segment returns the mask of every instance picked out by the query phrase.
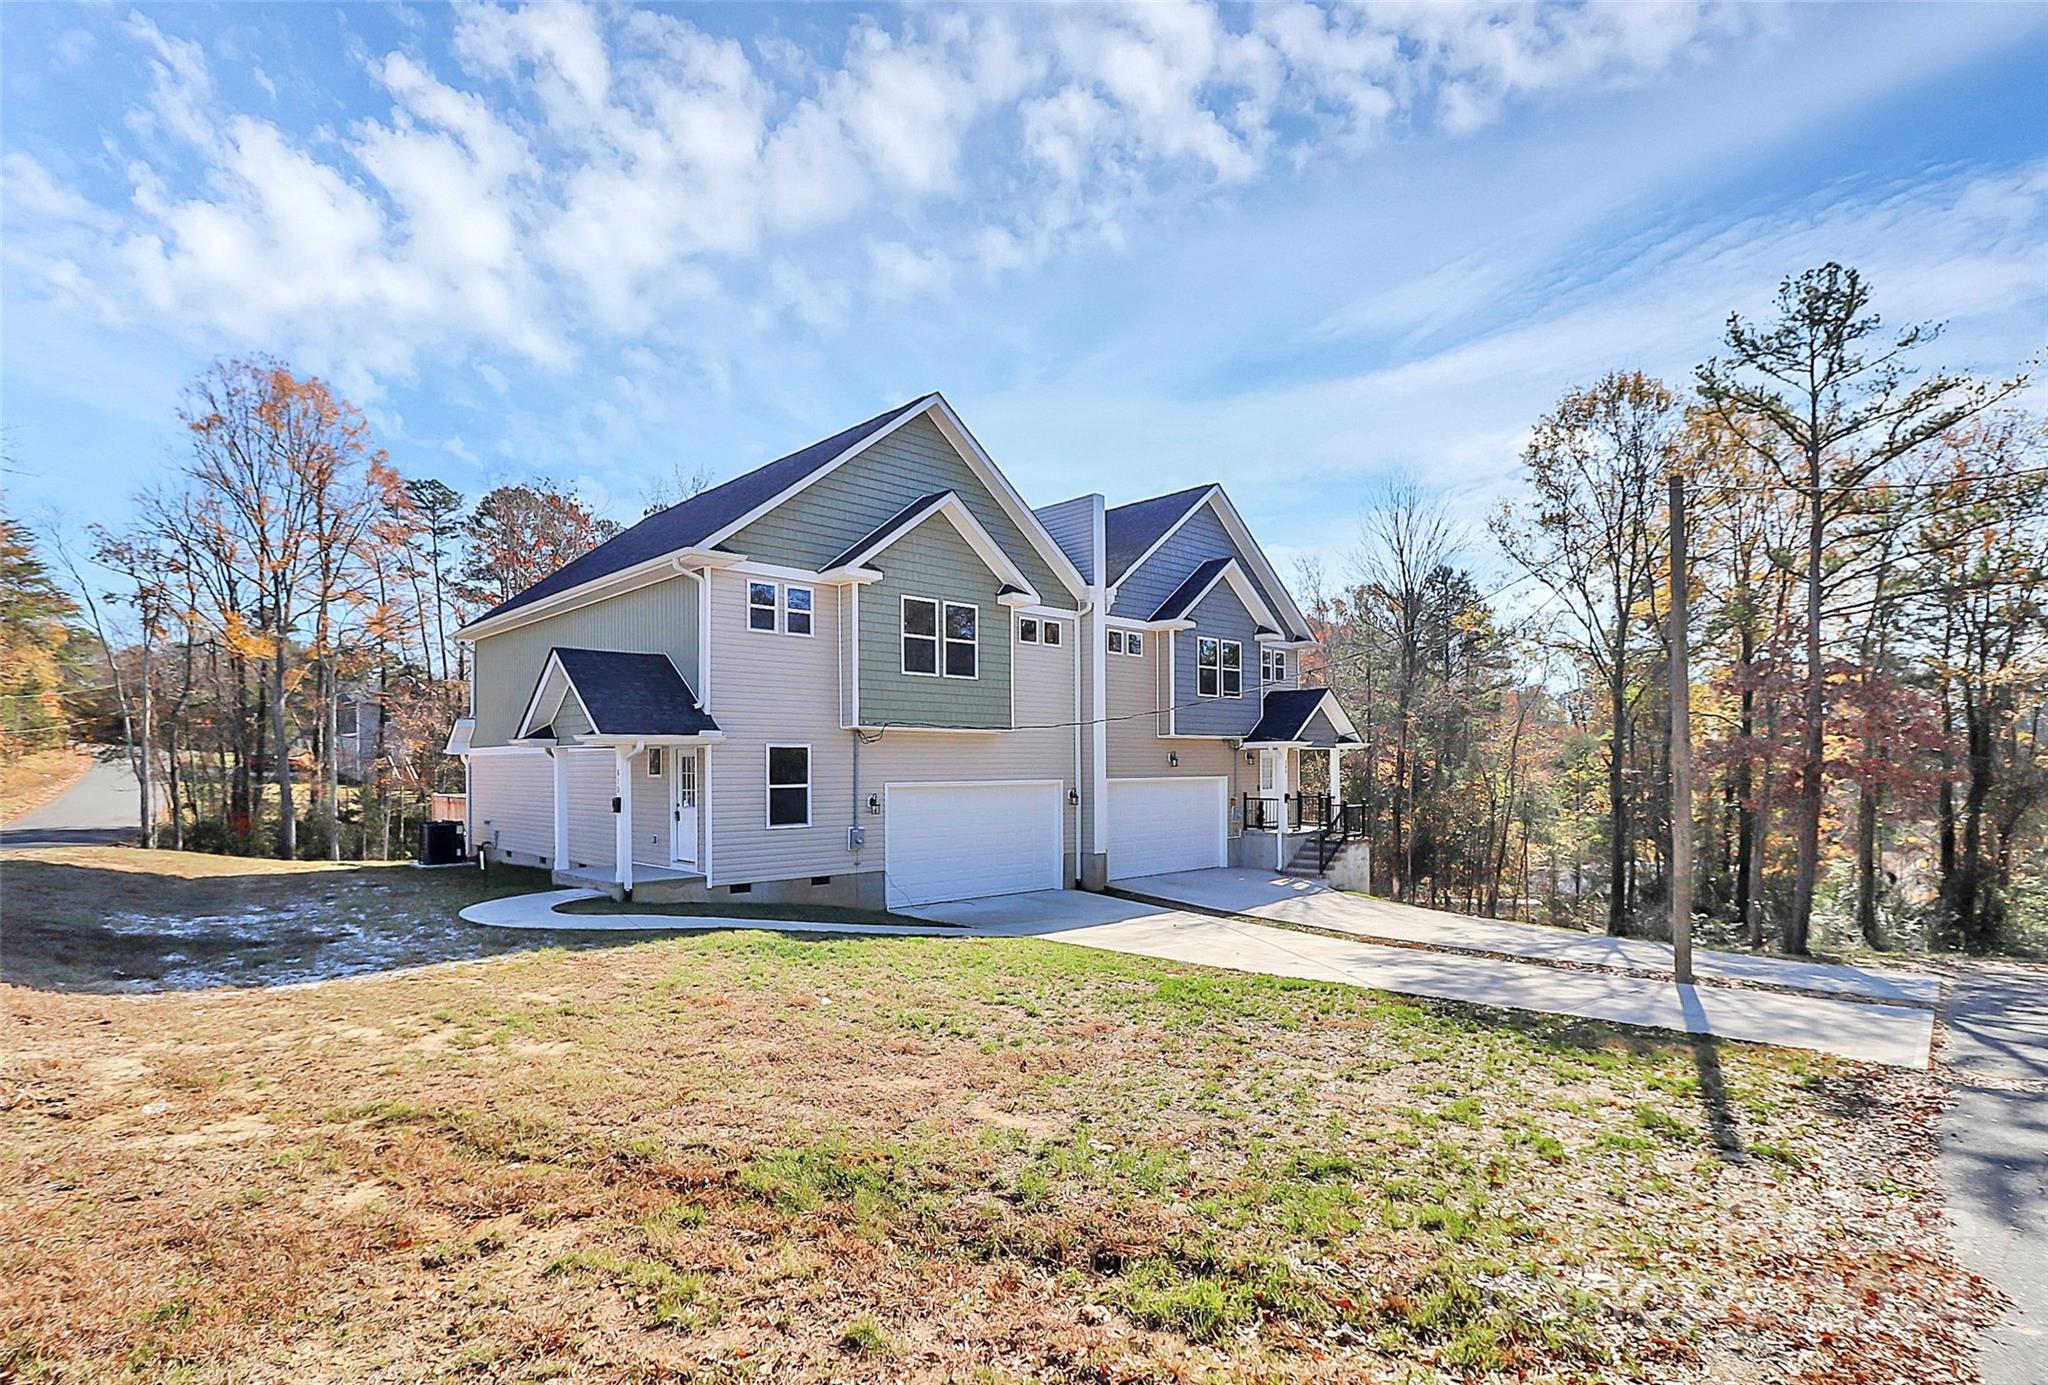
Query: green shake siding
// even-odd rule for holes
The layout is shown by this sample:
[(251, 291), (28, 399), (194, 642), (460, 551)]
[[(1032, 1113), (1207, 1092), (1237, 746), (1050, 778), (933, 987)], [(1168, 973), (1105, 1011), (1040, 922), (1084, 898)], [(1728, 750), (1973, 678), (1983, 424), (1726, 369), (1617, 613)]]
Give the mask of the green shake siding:
[(1047, 604), (1072, 609), (1073, 598), (1012, 519), (929, 418), (919, 418), (903, 426), (726, 541), (724, 546), (758, 561), (814, 570), (847, 549), (920, 496), (953, 489)]
[[(995, 600), (1001, 584), (944, 516), (929, 518), (870, 562), (885, 577), (859, 590), (859, 661), (861, 724), (1001, 729), (1011, 725), (1012, 648), (1010, 611)], [(978, 677), (971, 679), (903, 674), (900, 631), (903, 596), (972, 603), (977, 607)]]
[(476, 728), (472, 743), (479, 747), (505, 744), (516, 732), (521, 716), (539, 678), (550, 650), (556, 646), (670, 654), (691, 688), (700, 690), (696, 668), (698, 653), (698, 587), (695, 579), (679, 576), (477, 641), (473, 658)]

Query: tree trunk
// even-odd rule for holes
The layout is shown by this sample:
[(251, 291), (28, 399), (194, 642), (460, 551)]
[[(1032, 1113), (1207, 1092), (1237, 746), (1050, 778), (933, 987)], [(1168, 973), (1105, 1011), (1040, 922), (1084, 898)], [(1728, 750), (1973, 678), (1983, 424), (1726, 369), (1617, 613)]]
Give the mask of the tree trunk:
[(271, 724), (275, 770), (274, 779), (280, 795), (277, 854), (283, 859), (295, 859), (297, 847), (297, 816), (293, 793), (284, 688), (285, 662), (284, 638), (280, 632), (271, 662), (270, 678)]
[(337, 863), (342, 859), (338, 815), (340, 742), (338, 732), (338, 680), (335, 675), (332, 658), (330, 654), (322, 667), (326, 686), (326, 753), (328, 852), (329, 860)]
[(1878, 832), (1879, 810), (1878, 793), (1873, 786), (1866, 784), (1859, 789), (1856, 837), (1857, 858), (1856, 905), (1858, 927), (1867, 946), (1879, 951), (1885, 947), (1879, 923), (1877, 902), (1879, 866)]
[(1609, 798), (1609, 905), (1606, 931), (1611, 936), (1624, 936), (1629, 913), (1632, 866), (1628, 837), (1628, 805), (1625, 782), (1626, 728), (1627, 707), (1625, 682), (1618, 661), (1609, 679), (1611, 728), (1607, 778)]
[(1822, 594), (1824, 522), (1818, 449), (1810, 455), (1808, 480), (1810, 485), (1806, 569), (1805, 685), (1804, 689), (1801, 770), (1796, 800), (1796, 858), (1793, 894), (1784, 932), (1784, 950), (1793, 955), (1805, 955), (1809, 949), (1810, 924), (1817, 882), (1823, 797), (1825, 692), (1822, 650)]

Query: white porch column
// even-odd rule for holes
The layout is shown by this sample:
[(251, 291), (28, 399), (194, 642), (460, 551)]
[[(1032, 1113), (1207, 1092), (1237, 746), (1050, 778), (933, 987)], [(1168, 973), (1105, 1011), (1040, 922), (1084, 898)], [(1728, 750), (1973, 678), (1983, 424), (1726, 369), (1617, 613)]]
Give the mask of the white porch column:
[(616, 879), (627, 892), (633, 888), (632, 850), (633, 838), (632, 786), (632, 753), (624, 746), (615, 747), (615, 768), (618, 805), (615, 822)]
[(1341, 800), (1340, 749), (1333, 745), (1328, 751), (1328, 792), (1333, 814)]
[(565, 750), (559, 745), (549, 751), (552, 764), (553, 788), (553, 869), (558, 872), (570, 869), (568, 768)]

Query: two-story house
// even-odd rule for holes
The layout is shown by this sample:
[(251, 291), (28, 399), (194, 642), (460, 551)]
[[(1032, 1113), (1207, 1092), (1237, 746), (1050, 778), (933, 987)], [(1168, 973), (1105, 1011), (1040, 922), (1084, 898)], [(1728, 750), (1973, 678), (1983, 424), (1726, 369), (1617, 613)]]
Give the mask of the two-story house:
[(1296, 660), (1311, 631), (1221, 489), (1211, 486), (1108, 510), (1099, 494), (1032, 511), (940, 395), (894, 409), (652, 515), (462, 629), (474, 650), (471, 710), (449, 741), (467, 766), (469, 841), (494, 859), (547, 867), (563, 882), (593, 883), (659, 900), (740, 895), (888, 907), (1108, 881), (1233, 862), (1280, 865), (1324, 808), (1297, 795), (1303, 753), (1337, 753), (1356, 739), (1333, 696), (1296, 687)]

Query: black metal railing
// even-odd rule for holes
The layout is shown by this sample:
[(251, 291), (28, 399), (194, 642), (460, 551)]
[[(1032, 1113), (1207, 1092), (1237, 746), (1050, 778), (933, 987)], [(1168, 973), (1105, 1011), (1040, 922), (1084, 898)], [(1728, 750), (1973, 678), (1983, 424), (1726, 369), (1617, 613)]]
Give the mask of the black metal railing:
[(1329, 865), (1350, 841), (1364, 838), (1366, 830), (1364, 805), (1360, 803), (1338, 803), (1332, 811), (1326, 807), (1325, 816), (1316, 837), (1317, 868), (1319, 873), (1326, 871)]
[(1321, 831), (1345, 805), (1336, 804), (1329, 794), (1288, 794), (1276, 796), (1248, 796), (1244, 801), (1244, 828), (1251, 831), (1284, 830), (1291, 833)]

